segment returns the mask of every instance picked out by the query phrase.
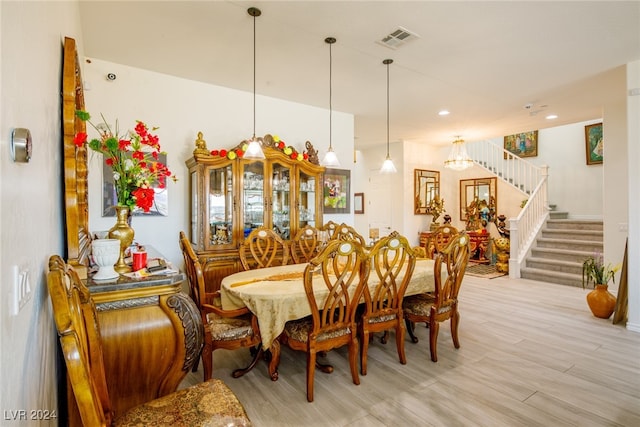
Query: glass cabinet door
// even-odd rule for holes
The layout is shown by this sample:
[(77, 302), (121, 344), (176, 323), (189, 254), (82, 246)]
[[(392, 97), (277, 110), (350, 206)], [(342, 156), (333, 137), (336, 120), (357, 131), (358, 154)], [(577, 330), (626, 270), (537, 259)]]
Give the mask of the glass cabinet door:
[(282, 238), (287, 240), (291, 238), (290, 233), (291, 226), (290, 222), (291, 208), (291, 167), (275, 162), (272, 165), (272, 178), (271, 182), (272, 190), (271, 206), (272, 212), (272, 224), (273, 228)]
[(316, 176), (309, 175), (300, 170), (299, 179), (299, 201), (298, 212), (299, 220), (298, 229), (302, 228), (306, 225), (317, 227), (316, 222), (316, 189), (317, 187)]
[(243, 196), (242, 205), (243, 213), (242, 217), (244, 222), (244, 237), (248, 236), (252, 229), (259, 227), (264, 225), (265, 206), (264, 195), (264, 185), (265, 167), (263, 162), (243, 163), (243, 171), (242, 192)]
[(210, 168), (207, 175), (208, 183), (208, 201), (209, 210), (208, 214), (209, 232), (209, 245), (220, 245), (232, 243), (233, 235), (233, 202), (234, 196), (233, 192), (232, 167), (230, 164), (219, 168)]

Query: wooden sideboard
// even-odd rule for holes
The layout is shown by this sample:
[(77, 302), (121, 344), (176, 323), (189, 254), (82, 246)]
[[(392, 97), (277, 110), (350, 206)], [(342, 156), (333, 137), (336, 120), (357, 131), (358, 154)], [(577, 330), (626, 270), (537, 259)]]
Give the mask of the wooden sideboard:
[[(130, 408), (175, 391), (180, 383), (198, 359), (203, 342), (203, 327), (199, 311), (189, 296), (181, 291), (182, 282), (187, 279), (183, 273), (165, 276), (151, 276), (140, 279), (132, 279), (122, 276), (113, 282), (104, 284), (94, 282), (89, 277), (87, 285), (96, 304), (101, 333), (107, 384), (112, 404), (117, 415)], [(67, 395), (69, 400), (69, 426), (80, 425), (73, 393), (69, 388)]]

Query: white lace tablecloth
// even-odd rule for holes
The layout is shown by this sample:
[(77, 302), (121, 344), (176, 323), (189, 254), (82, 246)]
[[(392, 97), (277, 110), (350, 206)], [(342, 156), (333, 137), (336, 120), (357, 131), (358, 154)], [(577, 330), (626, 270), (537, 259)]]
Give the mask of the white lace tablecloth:
[[(226, 310), (248, 307), (258, 318), (263, 347), (268, 349), (273, 341), (282, 333), (286, 322), (302, 318), (311, 314), (309, 305), (304, 288), (302, 274), (307, 264), (294, 264), (292, 265), (280, 266), (239, 272), (228, 276), (222, 280), (221, 287), (222, 307)], [(433, 265), (435, 261), (428, 259), (418, 259), (412, 277), (405, 294), (410, 295), (434, 291)], [(326, 287), (319, 276), (317, 289), (314, 293), (320, 305), (326, 295)], [(374, 275), (369, 277), (369, 286), (375, 286)]]

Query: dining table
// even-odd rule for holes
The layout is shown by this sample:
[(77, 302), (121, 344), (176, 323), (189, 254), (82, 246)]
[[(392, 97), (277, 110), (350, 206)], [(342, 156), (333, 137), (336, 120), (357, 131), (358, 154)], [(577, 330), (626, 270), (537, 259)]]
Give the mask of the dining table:
[[(278, 367), (280, 356), (280, 342), (278, 338), (283, 332), (286, 322), (310, 316), (311, 311), (304, 288), (303, 273), (308, 263), (299, 263), (237, 272), (224, 278), (221, 283), (221, 301), (223, 310), (231, 310), (246, 307), (257, 317), (263, 349), (270, 352), (269, 375), (275, 382), (278, 378)], [(412, 295), (434, 291), (434, 259), (417, 259), (413, 273), (404, 295)], [(327, 288), (319, 275), (314, 281), (314, 295), (320, 306), (327, 294)], [(367, 284), (371, 290), (377, 285), (377, 276), (370, 274)]]

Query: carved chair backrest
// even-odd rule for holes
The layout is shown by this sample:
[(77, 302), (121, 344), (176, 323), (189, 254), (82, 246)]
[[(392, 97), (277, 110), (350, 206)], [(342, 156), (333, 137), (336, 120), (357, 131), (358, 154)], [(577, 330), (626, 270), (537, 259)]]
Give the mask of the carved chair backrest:
[(326, 223), (320, 228), (321, 231), (325, 231), (327, 233), (327, 237), (329, 240), (333, 238), (333, 236), (337, 229), (339, 225), (331, 220)]
[(279, 265), (286, 265), (288, 261), (289, 251), (287, 243), (274, 231), (265, 227), (258, 227), (251, 232), (240, 245), (239, 256), (244, 270), (269, 267)]
[[(434, 267), (434, 278), (435, 286), (434, 295), (436, 300), (435, 304), (437, 313), (444, 312), (443, 307), (450, 306), (457, 303), (457, 299), (459, 291), (469, 258), (470, 252), (470, 240), (467, 233), (464, 231), (452, 238), (447, 247), (436, 255)], [(445, 279), (442, 278), (442, 268), (444, 264), (447, 275)]]
[[(313, 328), (310, 335), (317, 336), (321, 333), (351, 327), (355, 324), (355, 312), (361, 296), (363, 286), (365, 286), (369, 272), (369, 266), (363, 246), (356, 242), (335, 240), (330, 240), (325, 248), (321, 251), (319, 255), (310, 261), (304, 271), (304, 287), (311, 310)], [(328, 295), (320, 307), (314, 293), (314, 277), (320, 277), (326, 288)]]
[(354, 228), (344, 223), (342, 223), (337, 227), (335, 232), (331, 238), (331, 240), (337, 240), (354, 241), (359, 243), (360, 245), (365, 246), (366, 242), (363, 236), (358, 233)]
[(184, 260), (185, 270), (188, 280), (192, 298), (200, 310), (203, 304), (209, 304), (213, 303), (213, 294), (219, 289), (206, 289), (204, 277), (201, 265), (191, 244), (185, 233), (182, 230), (179, 235), (180, 239), (179, 241)]
[(67, 369), (69, 381), (75, 397), (83, 425), (90, 426), (110, 426), (113, 414), (106, 383), (100, 333), (95, 305), (90, 297), (89, 291), (79, 278), (75, 270), (64, 262), (60, 256), (52, 255), (49, 261), (49, 271), (47, 277), (48, 288), (52, 303), (54, 317)]
[(314, 227), (308, 224), (299, 230), (294, 238), (290, 243), (291, 255), (294, 263), (304, 263), (308, 262), (317, 255), (320, 247), (320, 241), (318, 238), (318, 230)]
[(384, 237), (375, 244), (369, 253), (370, 267), (368, 282), (376, 281), (375, 290), (366, 285), (363, 290), (365, 301), (365, 316), (373, 316), (398, 315), (402, 310), (402, 301), (405, 292), (414, 270), (416, 261), (416, 256), (407, 239), (394, 231), (389, 235)]
[(452, 237), (458, 234), (458, 230), (454, 227), (450, 225), (446, 224), (439, 227), (432, 232), (428, 240), (426, 249), (427, 257), (434, 259), (436, 254), (442, 251), (446, 248), (450, 241)]

